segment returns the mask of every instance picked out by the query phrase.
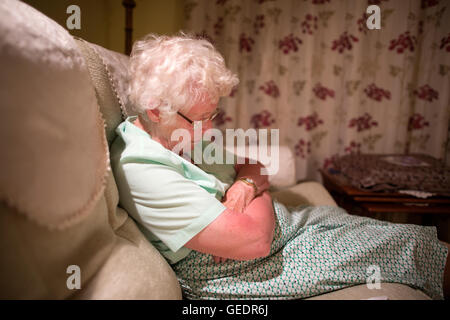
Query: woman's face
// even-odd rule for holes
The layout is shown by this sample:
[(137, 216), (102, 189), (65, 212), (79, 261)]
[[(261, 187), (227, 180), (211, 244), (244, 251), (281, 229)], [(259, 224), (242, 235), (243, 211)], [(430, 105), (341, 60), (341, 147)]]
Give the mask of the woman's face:
[[(184, 113), (180, 111), (184, 116), (193, 121), (196, 122), (202, 121), (200, 134), (194, 135), (194, 123), (191, 124), (188, 120), (177, 114), (175, 123), (167, 128), (168, 137), (170, 137), (173, 131), (180, 128), (185, 129), (189, 132), (191, 143), (189, 148), (193, 148), (194, 144), (201, 140), (204, 132), (212, 127), (212, 121), (207, 119), (215, 112), (217, 107), (217, 103), (211, 103), (203, 102), (195, 105), (188, 111)], [(171, 149), (180, 142), (178, 141), (169, 141), (170, 150)], [(189, 147), (185, 146), (187, 148)]]

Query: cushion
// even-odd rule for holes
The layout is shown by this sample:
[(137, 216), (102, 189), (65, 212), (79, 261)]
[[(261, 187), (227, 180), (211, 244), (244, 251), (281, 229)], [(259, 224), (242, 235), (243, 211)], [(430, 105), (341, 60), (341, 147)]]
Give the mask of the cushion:
[(380, 283), (380, 289), (368, 289), (366, 284), (350, 287), (324, 294), (305, 299), (308, 300), (369, 300), (373, 299), (384, 300), (431, 300), (431, 298), (419, 290), (410, 287), (406, 285), (391, 283)]
[(270, 181), (272, 191), (280, 190), (287, 187), (290, 187), (296, 184), (295, 163), (295, 158), (292, 152), (288, 146), (280, 145), (278, 148), (278, 154), (271, 155), (270, 155), (270, 146), (267, 148), (267, 152), (270, 156), (264, 159), (260, 158), (258, 155), (259, 149), (257, 145), (247, 145), (245, 146), (238, 146), (230, 147), (226, 146), (226, 149), (240, 157), (247, 157), (250, 159), (256, 159), (264, 165), (268, 171), (269, 175), (269, 183)]
[[(106, 191), (90, 214), (81, 222), (66, 229), (49, 232), (48, 228), (40, 226), (21, 215), (17, 214), (0, 202), (0, 299), (177, 299), (181, 299), (181, 290), (173, 270), (155, 248), (150, 244), (124, 210), (117, 207), (118, 195), (117, 190), (110, 175), (107, 181)], [(80, 268), (81, 282), (81, 290), (68, 290), (67, 283), (69, 276), (66, 269), (73, 264)]]
[(1, 148), (3, 152), (0, 162), (0, 198), (17, 212), (42, 225), (52, 229), (67, 227), (82, 220), (93, 209), (104, 190), (109, 158), (106, 141), (103, 134), (104, 122), (99, 111), (94, 91), (90, 84), (89, 73), (74, 40), (67, 31), (58, 24), (26, 4), (18, 1), (6, 0), (0, 2), (0, 59), (2, 63), (2, 71), (0, 75), (0, 100), (2, 104)]
[(82, 289), (74, 293), (70, 298), (77, 299), (181, 299), (181, 290), (175, 274), (167, 262), (142, 234), (135, 223), (122, 208), (117, 206), (119, 195), (113, 176), (111, 173), (108, 177), (104, 198), (107, 208), (109, 221), (116, 235), (114, 245), (102, 264), (96, 271), (95, 275), (87, 282)]
[(308, 182), (304, 182), (289, 188), (272, 193), (272, 197), (276, 199), (287, 206), (295, 206), (299, 205), (306, 204), (314, 206), (338, 206), (334, 200), (325, 188), (320, 183), (312, 181)]

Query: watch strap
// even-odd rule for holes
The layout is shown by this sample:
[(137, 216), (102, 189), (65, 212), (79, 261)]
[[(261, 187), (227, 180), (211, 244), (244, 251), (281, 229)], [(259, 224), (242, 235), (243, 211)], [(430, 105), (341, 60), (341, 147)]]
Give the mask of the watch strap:
[(257, 192), (257, 187), (255, 183), (252, 179), (248, 178), (242, 178), (238, 179), (238, 180), (243, 182), (247, 184), (247, 185), (251, 185), (254, 189), (255, 193), (256, 196)]

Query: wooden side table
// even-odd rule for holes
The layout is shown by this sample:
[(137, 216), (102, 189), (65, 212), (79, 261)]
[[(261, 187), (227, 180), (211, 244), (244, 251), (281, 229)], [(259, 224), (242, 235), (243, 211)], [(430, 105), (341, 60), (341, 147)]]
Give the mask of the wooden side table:
[[(432, 197), (423, 199), (400, 193), (372, 192), (366, 191), (353, 187), (348, 180), (341, 174), (332, 170), (328, 170), (320, 169), (323, 184), (333, 197), (339, 206), (345, 209), (348, 213), (353, 214), (370, 217), (379, 217), (389, 213), (400, 213), (420, 215), (421, 224), (428, 225), (434, 225), (438, 227), (439, 235), (439, 239), (449, 242), (450, 236), (448, 229), (450, 214), (450, 197)], [(444, 226), (439, 227), (437, 220), (441, 220), (446, 221)]]

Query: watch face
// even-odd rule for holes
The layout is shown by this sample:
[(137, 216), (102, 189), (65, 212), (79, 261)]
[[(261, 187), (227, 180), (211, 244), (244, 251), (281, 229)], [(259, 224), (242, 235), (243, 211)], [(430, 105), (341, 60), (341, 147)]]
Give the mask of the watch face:
[(255, 193), (256, 195), (257, 191), (257, 188), (256, 183), (252, 180), (254, 179), (248, 178), (242, 178), (241, 180), (245, 183), (249, 185), (253, 186)]
[(250, 183), (255, 184), (255, 182), (250, 178), (248, 178), (244, 179)]

